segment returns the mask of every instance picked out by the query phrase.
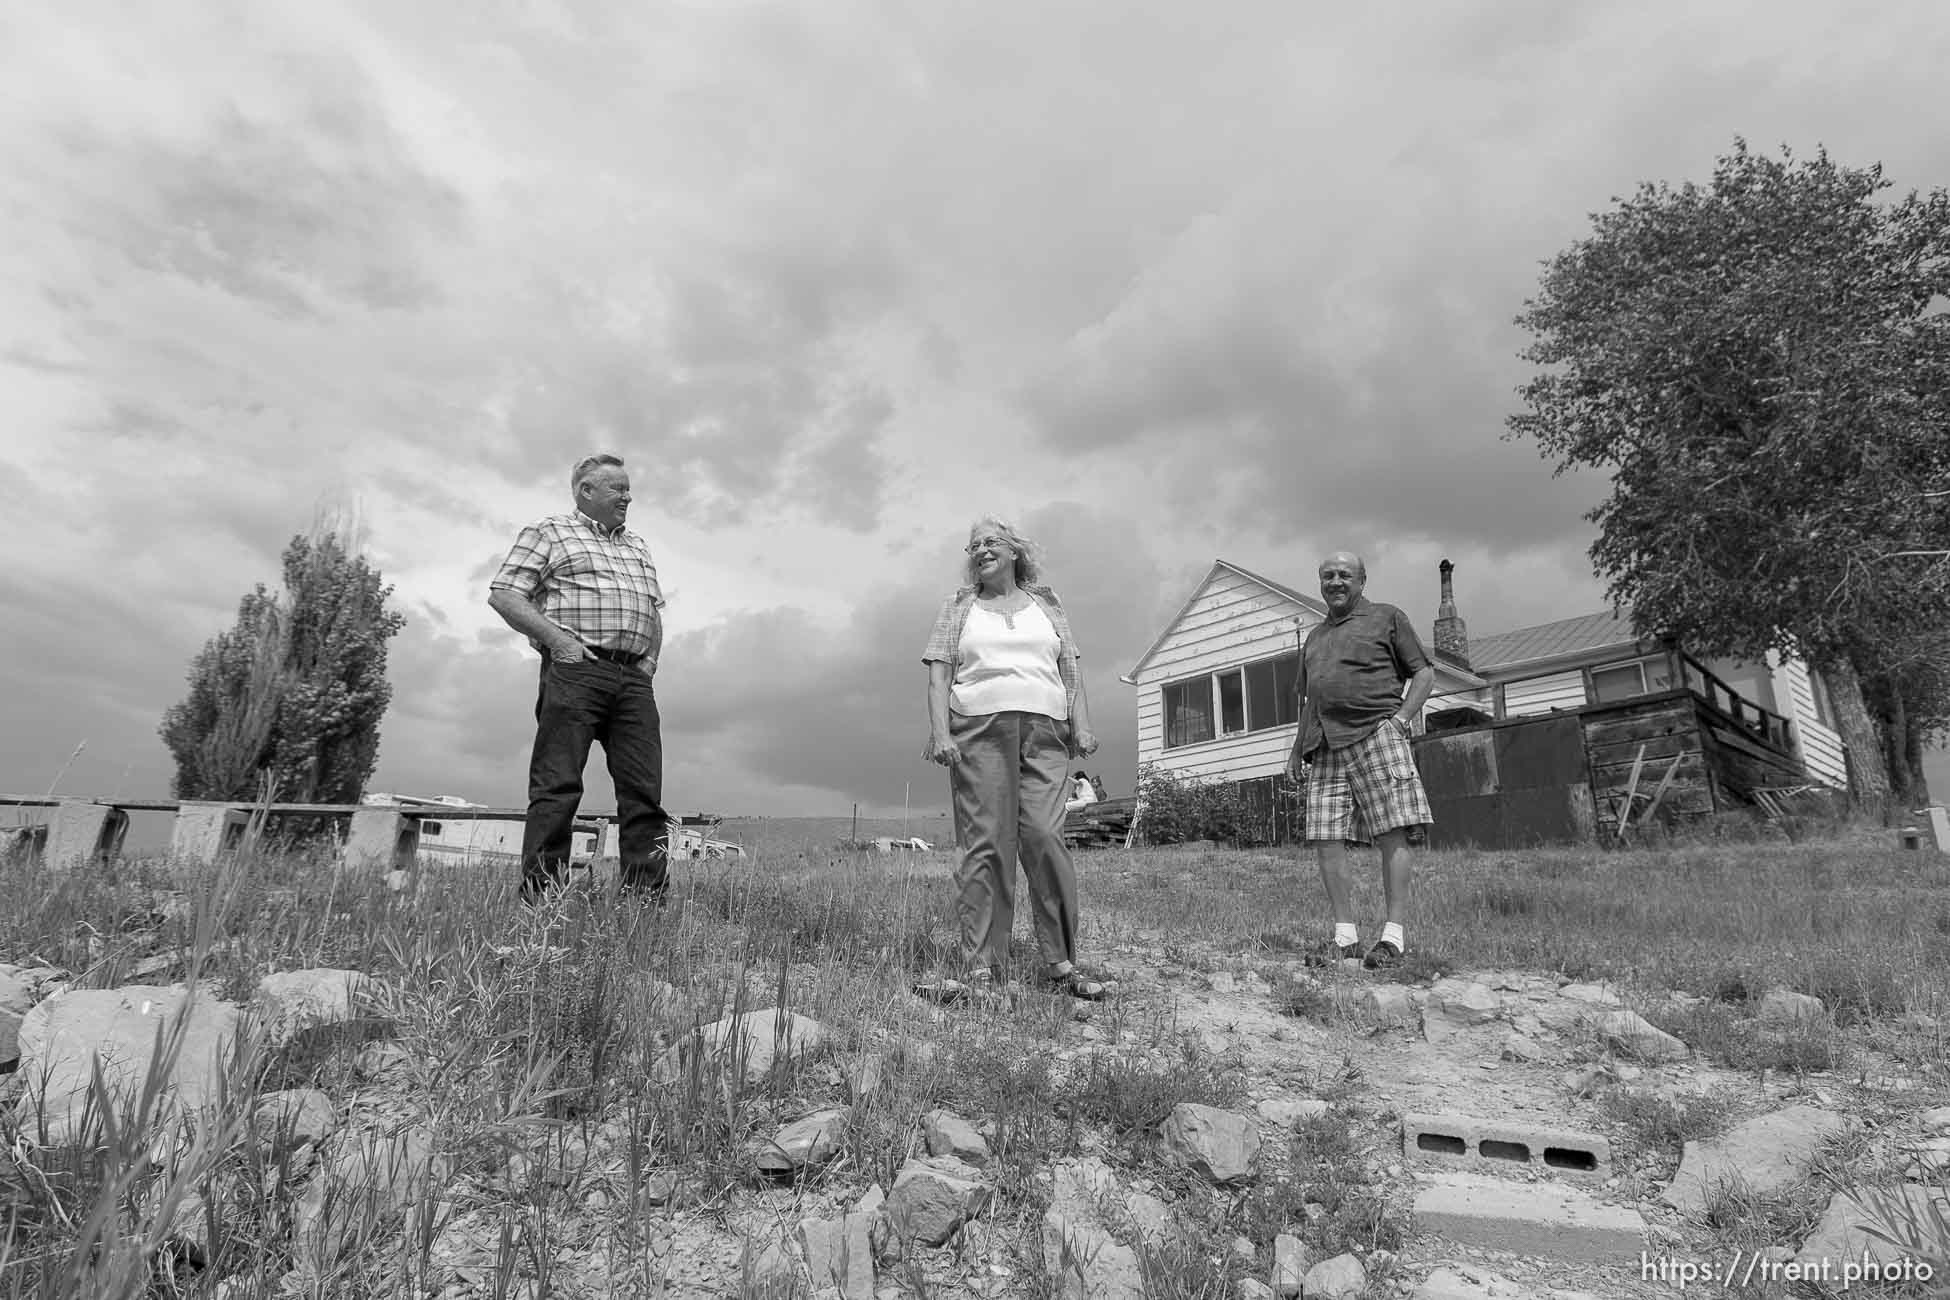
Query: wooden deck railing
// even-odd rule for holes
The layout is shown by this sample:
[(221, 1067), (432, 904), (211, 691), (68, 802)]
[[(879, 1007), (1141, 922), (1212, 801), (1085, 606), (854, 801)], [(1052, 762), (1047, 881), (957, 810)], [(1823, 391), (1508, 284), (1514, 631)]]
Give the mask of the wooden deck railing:
[(1678, 656), (1685, 686), (1740, 727), (1771, 747), (1790, 754), (1793, 749), (1791, 724), (1786, 717), (1765, 708), (1743, 696), (1692, 657), (1682, 652)]

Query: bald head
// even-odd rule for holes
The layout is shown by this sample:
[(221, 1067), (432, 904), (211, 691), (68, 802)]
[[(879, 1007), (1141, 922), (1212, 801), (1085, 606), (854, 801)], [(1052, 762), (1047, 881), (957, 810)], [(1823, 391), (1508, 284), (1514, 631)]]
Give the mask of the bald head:
[(1321, 562), (1320, 570), (1323, 574), (1330, 567), (1349, 569), (1364, 581), (1366, 576), (1365, 563), (1359, 555), (1351, 552), (1337, 551)]
[(1365, 585), (1366, 575), (1365, 565), (1360, 556), (1350, 552), (1338, 551), (1323, 560), (1319, 567), (1319, 577), (1322, 596), (1331, 614), (1337, 617), (1346, 614), (1360, 599)]

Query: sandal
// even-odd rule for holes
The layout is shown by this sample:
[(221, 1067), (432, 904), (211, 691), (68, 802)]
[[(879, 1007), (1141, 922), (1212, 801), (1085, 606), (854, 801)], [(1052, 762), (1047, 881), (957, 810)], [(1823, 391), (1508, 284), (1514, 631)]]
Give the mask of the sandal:
[(964, 981), (947, 976), (915, 984), (912, 991), (922, 998), (945, 1006), (966, 1003), (991, 1004), (1003, 1001), (1004, 995), (993, 979), (981, 978)]
[(1079, 1000), (1094, 1002), (1103, 1000), (1115, 987), (1114, 983), (1093, 978), (1080, 969), (1073, 968), (1069, 971), (1048, 974), (1045, 978), (1046, 984), (1052, 991), (1064, 993)]

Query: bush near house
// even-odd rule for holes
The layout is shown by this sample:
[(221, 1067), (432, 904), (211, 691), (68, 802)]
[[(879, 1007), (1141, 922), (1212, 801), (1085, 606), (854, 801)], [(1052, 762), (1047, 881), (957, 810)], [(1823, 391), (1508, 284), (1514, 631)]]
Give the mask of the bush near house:
[(1237, 843), (1245, 827), (1245, 810), (1235, 782), (1207, 781), (1183, 777), (1149, 763), (1140, 769), (1137, 790), (1140, 807), (1139, 837), (1145, 844), (1162, 845), (1207, 840), (1223, 843)]

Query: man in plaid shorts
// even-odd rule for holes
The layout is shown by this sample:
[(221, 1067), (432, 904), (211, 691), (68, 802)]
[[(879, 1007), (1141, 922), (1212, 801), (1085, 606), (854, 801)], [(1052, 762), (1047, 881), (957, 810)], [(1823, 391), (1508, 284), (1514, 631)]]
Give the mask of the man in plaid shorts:
[[(1398, 608), (1364, 599), (1365, 565), (1359, 556), (1340, 551), (1321, 563), (1318, 578), (1329, 616), (1309, 631), (1302, 646), (1299, 681), (1300, 721), (1287, 771), (1296, 778), (1306, 764), (1305, 835), (1315, 846), (1335, 925), (1327, 960), (1360, 959), (1370, 969), (1398, 964), (1405, 948), (1401, 922), (1411, 882), (1407, 828), (1433, 820), (1409, 744), (1410, 728), (1433, 688), (1433, 664), (1406, 616)], [(1352, 902), (1345, 842), (1372, 839), (1381, 850), (1387, 922), (1378, 941), (1362, 955)]]
[(492, 584), (489, 605), (542, 654), (535, 739), (529, 773), (529, 803), (522, 850), (522, 897), (531, 902), (563, 881), (571, 850), (574, 821), (583, 790), (582, 776), (592, 742), (601, 741), (618, 802), (621, 890), (661, 902), (667, 889), (669, 818), (661, 804), (663, 766), (659, 712), (652, 686), (663, 638), (661, 611), (664, 601), (652, 556), (644, 540), (624, 526), (630, 499), (629, 476), (618, 456), (597, 454), (577, 462), (570, 478), (576, 509), (524, 527)]

